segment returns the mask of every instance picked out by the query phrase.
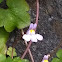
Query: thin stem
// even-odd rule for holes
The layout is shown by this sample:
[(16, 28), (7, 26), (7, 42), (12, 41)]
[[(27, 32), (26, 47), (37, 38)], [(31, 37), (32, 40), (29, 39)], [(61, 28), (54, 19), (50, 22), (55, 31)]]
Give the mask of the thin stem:
[[(29, 48), (28, 50), (29, 54), (31, 58), (31, 61), (34, 62), (34, 60), (31, 52)], [(24, 40), (24, 41), (27, 47), (28, 44), (27, 41)], [(24, 35), (24, 32), (22, 28), (21, 32), (22, 30), (22, 35)]]
[[(34, 60), (31, 52), (29, 48), (28, 51), (30, 55), (32, 62), (34, 62)], [(25, 40), (26, 47), (28, 45), (26, 41)]]
[(37, 7), (36, 18), (36, 24), (38, 24), (38, 20), (39, 14), (39, 0), (35, 0), (37, 1), (36, 4), (37, 2)]
[(13, 49), (12, 47), (12, 52), (11, 57), (13, 60)]
[(30, 46), (31, 46), (32, 42), (30, 41), (24, 53), (21, 58), (22, 60), (24, 58), (27, 52), (28, 51)]
[(13, 45), (12, 46), (12, 52), (11, 57), (13, 60), (13, 50), (15, 46), (17, 43), (17, 42), (20, 38), (18, 32), (17, 31), (15, 32), (17, 36), (15, 36)]
[[(37, 4), (37, 8), (36, 17), (36, 24), (38, 24), (38, 20), (39, 14), (39, 0), (36, 0)], [(32, 41), (30, 41), (24, 53), (21, 58), (22, 60), (24, 58), (28, 50), (32, 43)], [(35, 30), (36, 32), (36, 29)]]

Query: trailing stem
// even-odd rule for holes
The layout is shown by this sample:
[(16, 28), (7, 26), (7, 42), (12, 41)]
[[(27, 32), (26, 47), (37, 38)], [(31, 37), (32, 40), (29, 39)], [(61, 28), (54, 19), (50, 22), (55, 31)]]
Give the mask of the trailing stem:
[(22, 60), (24, 58), (27, 52), (28, 51), (30, 46), (31, 46), (32, 42), (30, 41), (24, 53), (21, 58)]
[[(38, 24), (38, 20), (39, 14), (39, 0), (36, 0), (37, 6), (36, 17), (36, 24)], [(30, 41), (24, 53), (21, 58), (22, 60), (24, 58), (26, 54), (29, 49), (30, 45), (31, 47), (32, 41)], [(36, 32), (36, 29), (35, 30)]]
[[(34, 62), (33, 56), (29, 48), (28, 51), (32, 62)], [(27, 47), (28, 44), (27, 41), (24, 40), (24, 41)], [(24, 35), (24, 32), (22, 28), (21, 33), (22, 31), (22, 35)]]
[(36, 4), (37, 2), (37, 6), (36, 17), (36, 24), (38, 24), (38, 20), (39, 14), (39, 0), (37, 0)]
[(12, 46), (12, 52), (11, 57), (13, 60), (13, 50), (15, 46), (17, 43), (17, 42), (20, 38), (19, 33), (17, 31), (15, 32), (17, 36), (15, 36), (13, 45)]

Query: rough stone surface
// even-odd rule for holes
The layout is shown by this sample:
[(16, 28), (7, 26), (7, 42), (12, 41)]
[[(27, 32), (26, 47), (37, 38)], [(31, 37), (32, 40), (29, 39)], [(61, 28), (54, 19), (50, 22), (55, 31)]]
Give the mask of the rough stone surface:
[[(35, 62), (41, 62), (42, 58), (45, 54), (47, 54), (51, 53), (54, 49), (55, 48), (57, 47), (58, 43), (60, 43), (60, 42), (62, 39), (61, 40), (62, 34), (62, 0), (40, 0), (40, 9), (39, 7), (40, 11), (39, 16), (39, 21), (36, 33), (38, 33), (42, 35), (43, 35), (44, 38), (43, 41), (39, 41), (36, 43), (32, 43), (31, 47), (30, 48), (32, 52)], [(36, 2), (35, 0), (27, 0), (28, 4), (29, 2), (30, 8), (30, 12), (29, 12), (31, 16), (31, 22), (35, 22), (36, 12), (36, 4), (35, 6)], [(18, 40), (18, 42), (16, 46), (15, 46), (18, 56), (21, 56), (25, 50), (26, 48), (26, 47), (23, 40), (19, 39), (21, 40)], [(14, 36), (11, 32), (12, 36), (11, 34), (10, 39), (11, 42), (9, 44), (11, 47), (14, 39)], [(29, 54), (27, 54), (25, 58), (29, 59), (30, 60)], [(18, 34), (15, 35), (20, 35), (20, 32), (19, 30), (16, 31), (19, 32)]]

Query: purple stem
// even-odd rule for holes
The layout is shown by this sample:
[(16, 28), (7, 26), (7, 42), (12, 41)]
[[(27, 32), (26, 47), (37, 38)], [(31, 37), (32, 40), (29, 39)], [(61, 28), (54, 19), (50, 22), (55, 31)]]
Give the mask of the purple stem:
[(21, 58), (22, 60), (24, 58), (27, 52), (28, 51), (30, 46), (31, 46), (32, 42), (30, 41), (24, 53)]
[[(34, 62), (33, 56), (29, 48), (28, 50), (29, 54), (31, 58), (32, 62)], [(24, 35), (24, 32), (22, 28), (21, 32), (22, 30), (22, 35)], [(25, 41), (26, 47), (28, 45), (27, 42), (28, 41)]]
[[(37, 4), (37, 8), (36, 17), (36, 24), (38, 24), (38, 20), (39, 14), (39, 0), (36, 0)], [(32, 41), (30, 41), (24, 53), (21, 58), (22, 60), (24, 58), (28, 50), (32, 43)], [(36, 29), (35, 30), (36, 32)]]
[[(29, 48), (28, 50), (29, 54), (31, 58), (32, 62), (34, 62), (33, 56)], [(26, 41), (25, 40), (26, 47), (28, 45)]]
[(38, 20), (39, 14), (39, 0), (36, 0), (37, 6), (36, 18), (36, 24), (38, 24)]

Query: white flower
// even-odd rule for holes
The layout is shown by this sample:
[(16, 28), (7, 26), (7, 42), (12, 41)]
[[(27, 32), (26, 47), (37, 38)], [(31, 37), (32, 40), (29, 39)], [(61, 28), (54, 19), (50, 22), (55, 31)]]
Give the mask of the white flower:
[(35, 34), (35, 30), (34, 29), (36, 28), (37, 24), (35, 24), (31, 23), (29, 28), (26, 34), (23, 35), (23, 39), (27, 41), (31, 41), (30, 40), (33, 42), (37, 42), (37, 40), (43, 40), (43, 36), (39, 34)]

